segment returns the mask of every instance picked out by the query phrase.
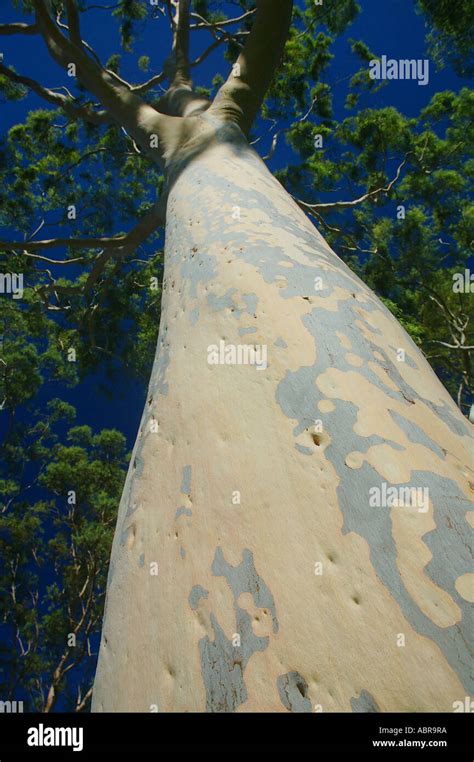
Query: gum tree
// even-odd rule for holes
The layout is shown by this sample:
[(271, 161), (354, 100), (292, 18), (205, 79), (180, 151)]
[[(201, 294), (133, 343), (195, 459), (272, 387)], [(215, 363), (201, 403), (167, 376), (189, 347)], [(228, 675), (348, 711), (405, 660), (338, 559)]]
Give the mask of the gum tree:
[[(245, 2), (238, 17), (210, 16), (206, 2), (156, 2), (157, 14), (169, 15), (172, 43), (163, 71), (137, 86), (122, 79), (115, 59), (104, 65), (82, 36), (85, 7), (71, 0), (61, 3), (32, 0), (33, 23), (0, 26), (2, 34), (40, 35), (54, 61), (77, 81), (77, 95), (51, 90), (2, 63), (0, 74), (12, 97), (26, 87), (74, 120), (87, 122), (95, 152), (108, 151), (119, 162), (116, 134), (162, 187), (160, 200), (140, 212), (138, 225), (126, 234), (63, 237), (1, 243), (16, 263), (51, 262), (50, 248), (67, 246), (66, 263), (91, 266), (75, 285), (51, 274), (36, 292), (50, 308), (67, 309), (79, 295), (93, 298), (86, 308), (86, 324), (101, 312), (96, 284), (113, 282), (116, 267), (163, 224), (166, 230), (160, 330), (145, 408), (120, 505), (110, 564), (106, 607), (93, 701), (94, 711), (409, 711), (450, 711), (469, 694), (466, 607), (473, 594), (467, 547), (473, 477), (469, 464), (470, 426), (405, 329), (373, 291), (338, 257), (304, 212), (321, 217), (324, 205), (295, 199), (268, 169), (251, 144), (251, 131), (260, 112), (273, 119), (290, 100), (301, 108), (307, 99), (306, 74), (314, 84), (302, 123), (314, 108), (320, 120), (318, 135), (324, 139), (331, 131), (328, 86), (316, 80), (330, 59), (327, 36), (317, 33), (318, 17), (337, 35), (354, 18), (356, 3), (341, 3), (333, 15), (311, 4), (292, 19), (292, 1), (258, 0), (255, 11)], [(410, 136), (393, 179), (368, 160), (361, 174), (368, 186), (362, 197), (336, 203), (352, 207), (389, 197), (407, 162), (423, 173), (428, 142)], [(192, 66), (227, 42), (230, 72), (211, 97), (192, 84)], [(121, 2), (125, 46), (144, 4)], [(211, 46), (192, 61), (189, 30), (212, 34)], [(359, 249), (367, 219), (355, 218)], [(371, 87), (362, 71), (353, 86)], [(389, 230), (391, 245), (382, 255), (389, 257), (398, 237)], [(311, 71), (306, 72), (302, 51), (312, 55)], [(298, 127), (292, 127), (289, 138), (301, 143)], [(356, 52), (364, 59), (370, 52), (356, 43)], [(436, 299), (450, 311), (448, 294)], [(383, 243), (382, 227), (372, 234)], [(90, 347), (98, 348), (93, 327)], [(216, 347), (219, 362), (209, 361)], [(108, 332), (100, 318), (97, 331)], [(342, 128), (339, 139), (351, 142)]]

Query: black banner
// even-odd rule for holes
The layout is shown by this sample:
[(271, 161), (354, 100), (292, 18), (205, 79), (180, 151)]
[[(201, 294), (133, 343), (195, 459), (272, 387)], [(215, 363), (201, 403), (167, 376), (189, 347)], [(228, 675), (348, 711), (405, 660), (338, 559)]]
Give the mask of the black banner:
[(27, 759), (107, 759), (104, 755), (111, 752), (124, 753), (137, 750), (149, 752), (192, 746), (221, 746), (230, 750), (235, 746), (275, 745), (306, 746), (316, 750), (372, 753), (377, 756), (387, 752), (417, 753), (421, 759), (454, 755), (457, 760), (472, 760), (472, 718), (467, 713), (441, 714), (211, 714), (64, 714), (2, 713), (0, 717), (0, 762)]

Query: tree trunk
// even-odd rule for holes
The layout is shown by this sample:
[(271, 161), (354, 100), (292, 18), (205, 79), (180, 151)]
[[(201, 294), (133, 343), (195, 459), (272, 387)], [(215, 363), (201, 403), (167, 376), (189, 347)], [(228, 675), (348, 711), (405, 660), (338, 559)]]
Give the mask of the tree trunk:
[[(186, 144), (170, 163), (162, 321), (148, 396), (120, 507), (109, 575), (106, 610), (93, 702), (93, 711), (450, 711), (469, 694), (466, 607), (474, 595), (466, 539), (474, 477), (468, 465), (471, 428), (406, 332), (370, 290), (341, 261), (253, 151), (238, 128), (203, 113)], [(213, 344), (228, 363), (214, 364)], [(257, 355), (240, 356), (248, 345), (257, 345)]]

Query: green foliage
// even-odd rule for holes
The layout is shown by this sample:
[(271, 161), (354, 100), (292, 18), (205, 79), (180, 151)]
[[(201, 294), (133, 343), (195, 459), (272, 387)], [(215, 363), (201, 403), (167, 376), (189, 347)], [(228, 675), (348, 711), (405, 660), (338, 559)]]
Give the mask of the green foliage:
[(136, 0), (120, 0), (117, 8), (113, 12), (114, 16), (120, 19), (121, 24), (120, 29), (121, 43), (124, 50), (128, 52), (132, 51), (133, 38), (136, 31), (136, 23), (145, 19), (148, 12), (146, 4)]
[(138, 60), (138, 66), (141, 70), (145, 72), (149, 70), (150, 64), (150, 57), (148, 56), (141, 56)]
[(472, 22), (474, 7), (472, 0), (429, 0), (417, 0), (416, 4), (420, 12), (424, 13), (430, 26), (427, 38), (430, 55), (436, 62), (441, 69), (447, 62), (451, 63), (460, 76), (472, 77), (474, 73), (474, 26)]
[[(57, 420), (72, 413), (60, 401), (49, 407), (52, 411), (46, 430), (39, 436), (49, 445), (38, 453), (38, 439), (30, 454), (36, 451), (35, 475), (45, 498), (32, 502), (28, 500), (28, 487), (14, 479), (0, 481), (0, 494), (4, 504), (0, 522), (0, 585), (8, 594), (0, 602), (0, 613), (3, 631), (9, 633), (8, 644), (0, 658), (7, 665), (5, 682), (1, 685), (2, 696), (16, 696), (18, 690), (26, 700), (28, 710), (49, 711), (55, 707), (58, 695), (63, 694), (63, 705), (80, 711), (88, 706), (90, 688), (95, 666), (93, 654), (96, 649), (104, 600), (111, 540), (127, 463), (124, 436), (116, 430), (104, 430), (95, 435), (87, 425), (70, 428), (67, 437), (69, 444), (61, 444), (54, 430)], [(78, 686), (73, 671), (80, 665), (81, 679)]]

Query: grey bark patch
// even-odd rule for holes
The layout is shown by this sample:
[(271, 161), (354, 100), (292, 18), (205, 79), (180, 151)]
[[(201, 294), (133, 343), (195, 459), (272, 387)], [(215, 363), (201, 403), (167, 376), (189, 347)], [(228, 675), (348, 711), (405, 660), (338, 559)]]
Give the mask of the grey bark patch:
[(145, 555), (146, 554), (142, 553), (139, 558), (139, 559), (138, 563), (140, 567), (143, 567), (145, 562)]
[(195, 610), (197, 609), (199, 602), (201, 598), (208, 598), (209, 592), (200, 585), (195, 585), (192, 589), (188, 597), (189, 603), (192, 609)]
[(200, 312), (199, 307), (195, 307), (191, 312), (190, 315), (190, 322), (192, 326), (195, 326), (199, 319), (199, 316)]
[(343, 533), (355, 532), (366, 539), (370, 547), (371, 561), (377, 575), (398, 603), (406, 619), (416, 632), (429, 638), (437, 644), (469, 693), (474, 689), (469, 669), (472, 662), (470, 654), (472, 619), (469, 604), (460, 597), (455, 588), (456, 578), (473, 568), (469, 549), (463, 539), (465, 532), (461, 526), (464, 512), (472, 509), (472, 505), (462, 494), (457, 484), (451, 480), (429, 472), (413, 471), (408, 487), (428, 488), (433, 507), (436, 527), (423, 536), (423, 541), (432, 553), (432, 557), (424, 570), (439, 588), (446, 591), (456, 602), (463, 614), (461, 621), (452, 626), (440, 627), (422, 611), (407, 589), (401, 577), (397, 562), (397, 548), (393, 538), (390, 506), (371, 509), (367, 497), (369, 488), (381, 482), (379, 474), (366, 463), (358, 470), (345, 469), (339, 457), (334, 460), (334, 453), (328, 455), (334, 464), (341, 480), (338, 486), (339, 504), (344, 516)]
[(183, 469), (181, 489), (181, 493), (189, 495), (191, 490), (192, 466), (187, 464)]
[(243, 327), (238, 329), (240, 330), (238, 332), (240, 336), (249, 334), (254, 333), (257, 331), (257, 327)]
[[(374, 362), (374, 350), (382, 355), (383, 360), (377, 361), (400, 391), (388, 388), (367, 366), (356, 370), (387, 395), (387, 405), (390, 409), (390, 399), (405, 400), (407, 417), (411, 406), (407, 399), (424, 401), (451, 429), (466, 434), (464, 422), (451, 415), (447, 403), (436, 405), (420, 396), (402, 378), (396, 365), (383, 349), (365, 339), (362, 343), (357, 327), (351, 324), (348, 302), (341, 302), (337, 313), (331, 314), (322, 309), (304, 316), (303, 322), (315, 339), (317, 360), (314, 366), (304, 366), (296, 371), (288, 371), (276, 389), (276, 399), (284, 414), (296, 423), (293, 434), (298, 435), (316, 419), (321, 418), (332, 439), (324, 454), (335, 468), (340, 480), (337, 490), (339, 505), (344, 517), (343, 533), (353, 531), (365, 538), (371, 548), (371, 562), (378, 576), (397, 601), (407, 620), (417, 632), (429, 638), (437, 644), (469, 693), (472, 684), (469, 672), (469, 629), (471, 621), (466, 602), (460, 597), (453, 585), (457, 576), (468, 571), (465, 542), (466, 528), (460, 526), (464, 510), (468, 510), (469, 503), (455, 483), (430, 472), (413, 472), (409, 484), (390, 486), (428, 487), (435, 511), (436, 529), (424, 536), (423, 541), (432, 551), (433, 557), (424, 570), (440, 588), (447, 591), (463, 612), (463, 621), (446, 628), (438, 627), (417, 605), (403, 583), (397, 563), (397, 551), (393, 538), (389, 506), (375, 510), (369, 506), (369, 488), (380, 484), (380, 475), (366, 462), (358, 469), (347, 468), (345, 460), (350, 451), (365, 453), (372, 445), (384, 443), (399, 451), (406, 449), (399, 444), (374, 435), (363, 437), (354, 432), (358, 408), (351, 402), (332, 398), (335, 408), (331, 413), (322, 415), (318, 410), (318, 377), (329, 367), (354, 371), (344, 360), (345, 351), (339, 342), (330, 342), (328, 338), (337, 330), (346, 333), (360, 356)], [(426, 437), (411, 426), (411, 436)], [(454, 528), (451, 532), (447, 526), (448, 520)], [(401, 425), (401, 415), (396, 422)]]
[(240, 636), (240, 645), (235, 645), (226, 636), (213, 613), (210, 618), (214, 633), (214, 642), (207, 636), (200, 641), (201, 668), (206, 692), (206, 705), (207, 711), (216, 712), (231, 712), (236, 710), (239, 705), (247, 700), (248, 695), (244, 680), (245, 669), (252, 655), (258, 651), (263, 651), (268, 647), (269, 637), (256, 636), (252, 628), (252, 620), (249, 614), (235, 605), (236, 615), (236, 634)]
[(242, 593), (251, 593), (256, 607), (268, 609), (271, 614), (274, 632), (278, 632), (278, 624), (273, 596), (263, 580), (256, 571), (250, 550), (243, 550), (241, 563), (234, 568), (225, 560), (222, 549), (217, 547), (211, 570), (215, 576), (225, 576), (233, 594), (236, 620), (236, 645), (226, 637), (215, 615), (211, 613), (210, 618), (214, 633), (214, 641), (207, 636), (200, 641), (201, 670), (206, 691), (206, 711), (219, 712), (235, 711), (238, 706), (247, 700), (247, 692), (244, 680), (244, 672), (249, 660), (255, 652), (265, 650), (269, 643), (269, 636), (256, 636), (252, 627), (252, 618), (247, 611), (240, 608), (237, 602)]
[(376, 713), (381, 712), (375, 700), (371, 694), (367, 690), (362, 690), (359, 697), (351, 698), (351, 705), (353, 713)]
[[(466, 418), (463, 417), (459, 418), (455, 417), (450, 410), (447, 403), (443, 401), (442, 405), (438, 405), (427, 400), (426, 402), (443, 422), (455, 433), (461, 436), (472, 436), (472, 429), (471, 425)], [(456, 409), (454, 401), (449, 401), (452, 402), (452, 407)]]
[(258, 299), (257, 295), (253, 293), (243, 294), (242, 299), (246, 305), (248, 313), (254, 315), (257, 313)]
[(276, 341), (274, 342), (274, 346), (285, 348), (289, 347), (282, 337), (278, 337)]
[(175, 515), (175, 520), (177, 519), (182, 515), (192, 516), (192, 510), (186, 507), (181, 507), (177, 508)]
[(406, 435), (411, 442), (420, 444), (426, 447), (436, 454), (441, 460), (445, 459), (445, 455), (440, 447), (416, 424), (393, 410), (389, 410), (390, 413), (395, 422)]
[(278, 633), (278, 622), (276, 613), (276, 609), (273, 597), (269, 589), (263, 580), (258, 574), (255, 568), (252, 552), (247, 549), (243, 550), (241, 563), (235, 567), (231, 566), (225, 559), (222, 550), (219, 546), (216, 551), (212, 567), (212, 571), (215, 576), (225, 576), (233, 594), (235, 604), (241, 594), (246, 593), (250, 593), (254, 600), (255, 605), (259, 608), (268, 608), (271, 613), (274, 633)]
[(238, 658), (231, 641), (228, 640), (213, 614), (210, 617), (214, 632), (214, 642), (207, 636), (199, 642), (202, 674), (206, 691), (206, 711), (211, 712), (233, 712), (239, 705), (247, 700), (247, 691), (243, 679), (242, 665)]
[(312, 712), (311, 700), (308, 697), (308, 685), (302, 676), (298, 672), (294, 671), (282, 675), (277, 678), (277, 686), (281, 702), (290, 712)]
[[(207, 299), (208, 303), (210, 307), (214, 312), (221, 311), (227, 308), (235, 310), (235, 304), (233, 299), (233, 295), (237, 292), (237, 288), (229, 288), (226, 293), (222, 296), (217, 296), (213, 293), (209, 293)], [(242, 312), (236, 309), (236, 312), (240, 314)]]
[(419, 367), (418, 366), (412, 358), (406, 353), (405, 354), (405, 361), (409, 367), (417, 369)]
[(297, 444), (296, 442), (295, 447), (300, 453), (307, 455), (313, 455), (313, 451), (309, 448), (298, 443)]
[(182, 547), (180, 547), (180, 555), (182, 559), (184, 559), (186, 555), (186, 552), (184, 548)]

